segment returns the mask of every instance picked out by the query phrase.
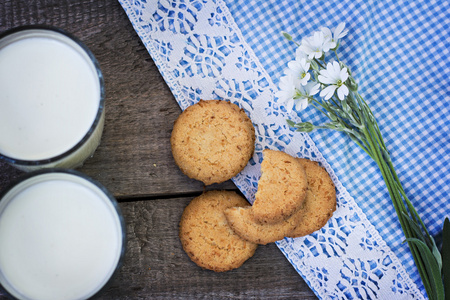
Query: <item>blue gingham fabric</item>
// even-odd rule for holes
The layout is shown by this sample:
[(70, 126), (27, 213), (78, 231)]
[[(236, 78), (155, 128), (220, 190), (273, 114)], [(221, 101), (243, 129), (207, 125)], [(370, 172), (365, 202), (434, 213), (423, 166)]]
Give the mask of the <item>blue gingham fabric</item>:
[[(180, 105), (183, 109), (202, 98), (226, 98), (238, 104), (249, 114), (257, 130), (256, 154), (242, 174), (233, 179), (250, 202), (257, 186), (257, 167), (261, 160), (261, 149), (271, 147), (320, 161), (330, 174), (338, 189), (338, 208), (331, 221), (319, 232), (307, 237), (293, 240), (286, 239), (277, 243), (281, 250), (318, 296), (324, 299), (380, 299), (395, 296), (399, 299), (419, 298), (408, 278), (425, 294), (420, 278), (407, 245), (402, 243), (404, 238), (384, 182), (374, 162), (343, 134), (327, 130), (312, 132), (309, 136), (297, 135), (283, 125), (285, 116), (320, 124), (326, 120), (312, 108), (288, 115), (272, 96), (288, 62), (294, 59), (295, 45), (284, 40), (281, 31), (289, 32), (297, 42), (323, 26), (331, 28), (344, 21), (349, 32), (342, 40), (339, 50), (341, 60), (349, 66), (359, 85), (359, 91), (374, 112), (405, 190), (430, 231), (439, 242), (444, 218), (450, 215), (449, 178), (449, 77), (447, 71), (450, 65), (448, 41), (450, 31), (448, 2), (326, 1), (237, 1), (227, 0), (159, 1), (119, 0)], [(352, 259), (352, 250), (360, 254), (364, 251), (379, 251), (380, 259)], [(333, 233), (339, 231), (353, 238), (332, 239)], [(313, 264), (322, 260), (334, 261), (336, 265), (321, 266)], [(393, 278), (388, 286), (383, 281), (386, 277)], [(340, 274), (341, 278), (331, 278), (330, 274)], [(306, 267), (305, 260), (314, 262)]]
[[(287, 62), (294, 59), (295, 45), (286, 41), (279, 32), (289, 32), (299, 43), (302, 37), (310, 35), (322, 26), (332, 28), (345, 21), (349, 34), (343, 38), (339, 49), (340, 57), (350, 68), (359, 85), (359, 90), (375, 114), (400, 179), (407, 194), (433, 236), (440, 243), (444, 218), (450, 216), (450, 76), (450, 1), (237, 1), (225, 0), (245, 38), (275, 83), (279, 81)], [(335, 171), (338, 177), (388, 244), (400, 259), (417, 284), (422, 285), (407, 245), (401, 243), (404, 238), (382, 177), (375, 164), (366, 154), (342, 134), (324, 130), (310, 134), (319, 149)], [(299, 113), (302, 120), (320, 124), (326, 121), (313, 107)]]

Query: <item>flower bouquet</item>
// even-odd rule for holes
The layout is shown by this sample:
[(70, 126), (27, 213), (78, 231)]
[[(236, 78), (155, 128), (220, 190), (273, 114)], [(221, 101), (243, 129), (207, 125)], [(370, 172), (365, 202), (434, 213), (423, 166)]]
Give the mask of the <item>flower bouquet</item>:
[(418, 213), (407, 196), (396, 173), (388, 151), (374, 115), (367, 103), (358, 92), (358, 86), (348, 66), (340, 60), (338, 53), (341, 38), (346, 36), (345, 24), (341, 23), (332, 31), (325, 27), (302, 39), (300, 43), (294, 41), (291, 35), (283, 33), (287, 40), (295, 43), (297, 47), (294, 60), (289, 62), (284, 74), (280, 79), (279, 90), (276, 95), (290, 113), (294, 108), (298, 111), (306, 109), (308, 105), (312, 105), (330, 120), (327, 124), (317, 125), (307, 122), (296, 123), (287, 119), (288, 124), (298, 131), (309, 132), (315, 129), (331, 129), (343, 132), (369, 155), (377, 164), (381, 172), (400, 223), (407, 242), (427, 293), (430, 299), (444, 299), (445, 295), (450, 296), (449, 282), (450, 278), (450, 223), (447, 217), (444, 223), (442, 248), (440, 252), (434, 239), (429, 233)]

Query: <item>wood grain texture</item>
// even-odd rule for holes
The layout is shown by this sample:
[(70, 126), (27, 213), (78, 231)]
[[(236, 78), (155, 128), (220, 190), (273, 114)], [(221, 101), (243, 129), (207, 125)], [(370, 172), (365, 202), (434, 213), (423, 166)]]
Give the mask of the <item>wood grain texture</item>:
[[(128, 250), (123, 266), (109, 287), (100, 295), (101, 299), (316, 299), (313, 293), (274, 244), (259, 247), (254, 256), (239, 269), (224, 273), (216, 273), (200, 269), (193, 263), (183, 251), (178, 236), (178, 223), (184, 208), (193, 196), (201, 193), (205, 188), (202, 183), (188, 178), (175, 165), (171, 153), (169, 140), (173, 123), (181, 111), (150, 56), (137, 35), (117, 0), (0, 0), (0, 31), (23, 25), (38, 24), (54, 25), (75, 35), (89, 47), (99, 61), (105, 79), (106, 97), (106, 117), (105, 128), (101, 144), (93, 156), (79, 170), (104, 184), (121, 202), (127, 226), (128, 236)], [(22, 173), (0, 160), (0, 189), (4, 188)], [(219, 189), (238, 190), (230, 180), (222, 184), (209, 186), (205, 189)]]
[(128, 203), (120, 203), (127, 223), (128, 239), (128, 250), (123, 266), (108, 288), (101, 294), (101, 299), (317, 299), (305, 283), (279, 250), (275, 244), (259, 246), (254, 256), (247, 261), (239, 268), (228, 272), (220, 273), (202, 269), (193, 263), (183, 250), (178, 237), (178, 223), (184, 208), (192, 198), (179, 198), (149, 201), (139, 201)]
[[(173, 124), (181, 111), (150, 56), (137, 35), (118, 1), (19, 1), (8, 0), (0, 2), (0, 31), (23, 25), (44, 24), (59, 27), (75, 35), (90, 48), (99, 62), (105, 79), (106, 99), (106, 122), (101, 144), (92, 158), (79, 170), (101, 182), (118, 197), (153, 197), (163, 194), (178, 195), (204, 190), (203, 183), (188, 178), (182, 174), (173, 161), (170, 146), (170, 136)], [(20, 173), (0, 162), (0, 188), (4, 187)], [(232, 181), (208, 188), (218, 188), (236, 189)]]

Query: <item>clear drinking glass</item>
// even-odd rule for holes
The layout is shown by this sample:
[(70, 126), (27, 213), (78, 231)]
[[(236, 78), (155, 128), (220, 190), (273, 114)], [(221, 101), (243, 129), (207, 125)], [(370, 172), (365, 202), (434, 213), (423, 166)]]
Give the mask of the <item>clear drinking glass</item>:
[(0, 287), (8, 296), (18, 299), (87, 299), (99, 294), (118, 270), (123, 261), (126, 245), (126, 231), (123, 216), (116, 200), (102, 185), (78, 171), (54, 168), (25, 173), (17, 182), (0, 194)]
[(105, 116), (104, 101), (104, 80), (98, 63), (91, 51), (75, 37), (60, 29), (47, 26), (26, 26), (16, 28), (0, 34), (0, 158), (20, 169), (26, 171), (52, 167), (75, 168), (83, 164), (86, 159), (93, 155), (101, 140)]

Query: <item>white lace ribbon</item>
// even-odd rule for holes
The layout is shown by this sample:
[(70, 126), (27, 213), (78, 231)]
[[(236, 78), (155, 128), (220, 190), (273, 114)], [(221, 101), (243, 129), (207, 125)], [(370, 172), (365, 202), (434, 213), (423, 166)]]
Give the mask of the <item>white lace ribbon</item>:
[(317, 161), (328, 171), (336, 186), (338, 202), (337, 210), (327, 225), (309, 236), (295, 239), (286, 238), (276, 244), (320, 299), (387, 299), (391, 297), (398, 299), (424, 299), (423, 295), (410, 278), (396, 256), (386, 244), (344, 187), (308, 135), (292, 131), (286, 123), (287, 116), (274, 99), (275, 86), (243, 37), (227, 7), (221, 0), (213, 1), (200, 0), (186, 1), (149, 1), (119, 0), (137, 32), (183, 110), (201, 99), (226, 99), (238, 105), (245, 110), (252, 120), (256, 131), (256, 152), (246, 168), (233, 180), (249, 201), (253, 202), (260, 173), (260, 164), (262, 160), (262, 150), (266, 148), (282, 150), (292, 155)]

